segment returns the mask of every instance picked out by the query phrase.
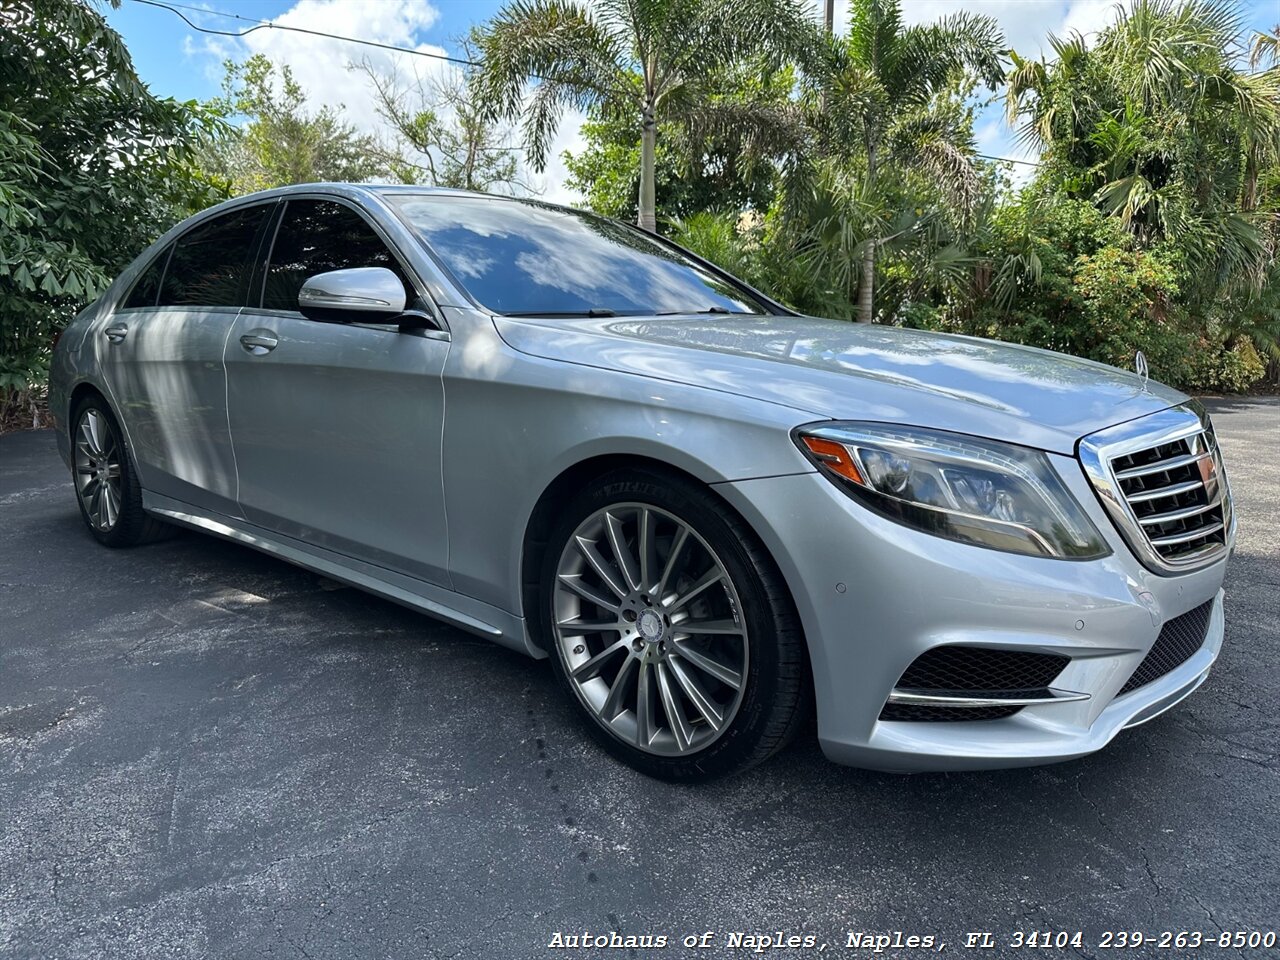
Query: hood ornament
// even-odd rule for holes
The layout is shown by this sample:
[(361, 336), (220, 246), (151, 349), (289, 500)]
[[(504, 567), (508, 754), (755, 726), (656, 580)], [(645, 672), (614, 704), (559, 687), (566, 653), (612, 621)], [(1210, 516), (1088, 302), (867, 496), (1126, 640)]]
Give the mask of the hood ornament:
[(1135, 353), (1134, 362), (1134, 369), (1138, 376), (1142, 377), (1144, 390), (1149, 379), (1149, 369), (1147, 359), (1143, 351), (1139, 350)]

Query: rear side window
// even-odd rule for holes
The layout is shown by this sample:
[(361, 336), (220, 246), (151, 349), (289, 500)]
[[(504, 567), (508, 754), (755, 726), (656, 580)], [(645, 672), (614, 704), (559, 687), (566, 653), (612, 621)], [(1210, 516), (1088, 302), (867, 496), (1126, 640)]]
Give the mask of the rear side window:
[(207, 221), (187, 233), (176, 242), (163, 280), (158, 303), (165, 306), (242, 306), (246, 304), (251, 268), (259, 231), (269, 211), (269, 206), (259, 205), (230, 212)]
[(396, 257), (368, 223), (354, 210), (342, 204), (326, 200), (301, 199), (289, 201), (275, 237), (266, 271), (262, 304), (264, 308), (297, 311), (298, 294), (304, 281), (312, 276), (329, 271), (360, 267), (385, 267), (393, 271), (405, 286), (406, 300), (412, 302), (415, 293)]
[(125, 308), (149, 307), (156, 305), (164, 272), (172, 247), (166, 247), (152, 262), (136, 281), (123, 306)]

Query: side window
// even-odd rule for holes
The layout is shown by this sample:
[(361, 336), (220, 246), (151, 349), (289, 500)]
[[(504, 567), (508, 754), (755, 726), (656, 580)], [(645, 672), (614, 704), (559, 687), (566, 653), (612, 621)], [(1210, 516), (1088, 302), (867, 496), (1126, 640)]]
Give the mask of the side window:
[(247, 292), (258, 232), (266, 218), (270, 206), (258, 205), (227, 213), (209, 220), (190, 231), (176, 241), (160, 291), (159, 304), (177, 306), (244, 306), (247, 302)]
[(369, 224), (354, 210), (342, 204), (326, 200), (302, 199), (289, 201), (275, 237), (266, 271), (262, 305), (267, 309), (298, 310), (297, 297), (303, 282), (316, 274), (341, 269), (376, 266), (389, 268), (398, 276), (405, 287), (407, 301), (412, 301), (415, 293), (397, 259)]
[(123, 305), (124, 309), (156, 306), (165, 268), (172, 250), (172, 244), (158, 254), (135, 282), (133, 287)]

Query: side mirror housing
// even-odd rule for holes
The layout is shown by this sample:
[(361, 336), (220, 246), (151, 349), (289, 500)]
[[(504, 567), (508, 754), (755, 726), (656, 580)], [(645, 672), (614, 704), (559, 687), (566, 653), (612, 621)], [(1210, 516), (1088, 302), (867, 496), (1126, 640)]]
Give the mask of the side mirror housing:
[(319, 321), (345, 323), (374, 323), (393, 322), (406, 311), (406, 298), (403, 284), (392, 271), (384, 267), (362, 267), (327, 272), (312, 276), (303, 283), (298, 295), (299, 309), (306, 318)]

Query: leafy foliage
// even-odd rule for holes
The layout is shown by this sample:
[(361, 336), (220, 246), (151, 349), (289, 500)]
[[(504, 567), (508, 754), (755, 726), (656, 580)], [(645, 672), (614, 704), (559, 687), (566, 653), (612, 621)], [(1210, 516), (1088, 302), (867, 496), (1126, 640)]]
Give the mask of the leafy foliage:
[[(475, 38), (484, 65), (477, 78), (477, 94), (491, 119), (522, 117), (526, 148), (533, 166), (542, 168), (563, 109), (595, 110), (597, 118), (639, 125), (640, 171), (638, 190), (638, 223), (646, 229), (656, 230), (655, 185), (656, 147), (660, 122), (712, 101), (711, 83), (724, 68), (763, 51), (783, 54), (804, 44), (814, 33), (799, 0), (652, 0), (643, 4), (625, 0), (511, 0)], [(537, 81), (526, 93), (526, 83)]]
[(278, 68), (265, 56), (257, 53), (243, 62), (226, 61), (222, 96), (206, 105), (211, 111), (225, 118), (241, 118), (241, 124), (222, 124), (201, 141), (200, 159), (203, 168), (238, 194), (290, 184), (329, 181), (363, 181), (387, 174), (387, 163), (374, 136), (362, 134), (343, 119), (339, 110), (326, 106), (314, 111), (307, 108), (306, 95), (286, 64)]
[(44, 381), (53, 337), (70, 318), (105, 287), (116, 272), (171, 223), (225, 195), (193, 166), (192, 143), (198, 134), (212, 135), (218, 121), (196, 103), (155, 98), (137, 78), (124, 45), (99, 12), (75, 0), (0, 1), (0, 407), (31, 403), (29, 391)]
[[(407, 77), (395, 66), (380, 68), (367, 58), (351, 67), (366, 78), (374, 90), (378, 113), (393, 128), (397, 142), (385, 155), (391, 177), (402, 182), (491, 192), (536, 192), (523, 176), (509, 125), (488, 116), (473, 91), (474, 70), (464, 73), (449, 66), (443, 75), (413, 73)], [(474, 44), (464, 41), (459, 59), (470, 60), (474, 58)]]

